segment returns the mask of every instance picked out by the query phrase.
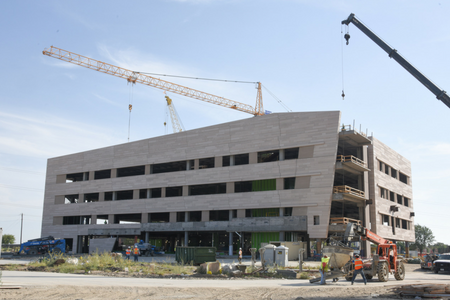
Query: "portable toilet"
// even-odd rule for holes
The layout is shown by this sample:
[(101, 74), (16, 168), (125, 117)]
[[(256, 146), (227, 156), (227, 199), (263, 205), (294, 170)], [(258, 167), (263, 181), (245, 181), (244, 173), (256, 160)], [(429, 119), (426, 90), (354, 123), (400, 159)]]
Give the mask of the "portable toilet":
[(288, 251), (290, 249), (282, 245), (275, 248), (275, 263), (279, 266), (284, 267), (288, 266)]
[(276, 246), (271, 244), (267, 244), (269, 245), (264, 246), (265, 251), (264, 254), (265, 265), (273, 265), (275, 261), (275, 250)]

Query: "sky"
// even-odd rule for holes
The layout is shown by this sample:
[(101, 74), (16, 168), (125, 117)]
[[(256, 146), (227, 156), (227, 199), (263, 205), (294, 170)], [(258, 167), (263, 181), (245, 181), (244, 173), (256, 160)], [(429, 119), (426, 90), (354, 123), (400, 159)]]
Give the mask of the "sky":
[[(438, 242), (450, 244), (447, 221), (450, 204), (448, 193), (450, 169), (450, 109), (353, 25), (349, 25), (350, 43), (346, 46), (343, 36), (347, 29), (340, 24), (351, 12), (441, 88), (450, 90), (450, 61), (448, 57), (450, 46), (450, 2), (439, 0), (418, 1), (414, 0), (365, 1), (355, 0), (277, 0), (238, 0), (69, 1), (0, 1), (0, 224), (4, 234), (13, 234), (20, 241), (21, 214), (23, 214), (23, 241), (40, 236), (47, 159), (60, 156), (163, 135), (173, 130), (168, 123), (164, 91), (143, 85), (128, 85), (125, 80), (42, 55), (42, 50), (53, 46), (135, 71), (238, 81), (262, 82), (264, 109), (274, 112), (324, 111), (340, 110), (342, 122), (375, 137), (411, 161), (415, 223), (430, 228)], [(170, 93), (184, 127), (188, 130), (253, 117), (248, 114)], [(254, 106), (256, 98), (255, 84), (194, 80), (156, 75), (156, 77)], [(134, 106), (131, 115), (127, 109), (130, 103)]]

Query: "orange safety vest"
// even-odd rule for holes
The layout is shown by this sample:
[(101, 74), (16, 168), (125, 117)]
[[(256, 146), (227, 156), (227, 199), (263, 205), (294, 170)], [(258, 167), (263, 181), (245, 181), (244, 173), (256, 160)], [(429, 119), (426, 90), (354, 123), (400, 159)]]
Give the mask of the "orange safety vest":
[(130, 255), (131, 253), (131, 249), (127, 249), (126, 251), (126, 255)]
[(354, 262), (355, 266), (355, 270), (359, 270), (363, 268), (363, 263), (361, 259), (356, 259)]
[(242, 258), (242, 250), (239, 250), (239, 258)]
[(136, 247), (134, 250), (134, 254), (136, 255), (139, 254), (139, 249)]

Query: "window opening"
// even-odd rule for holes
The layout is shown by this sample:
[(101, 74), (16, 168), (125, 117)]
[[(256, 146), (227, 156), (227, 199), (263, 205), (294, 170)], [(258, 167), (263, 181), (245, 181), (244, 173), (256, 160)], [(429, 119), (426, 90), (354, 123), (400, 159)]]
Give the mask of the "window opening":
[(314, 225), (320, 225), (320, 216), (314, 216)]
[(72, 195), (65, 195), (65, 204), (78, 203), (79, 203), (79, 196), (78, 194), (74, 194)]
[(244, 165), (249, 164), (249, 155), (247, 152), (246, 154), (242, 154), (234, 155), (234, 165)]
[(117, 224), (140, 224), (141, 222), (141, 214), (137, 213), (135, 214), (118, 214), (114, 215), (114, 223)]
[(169, 172), (186, 171), (187, 165), (186, 161), (178, 161), (176, 162), (163, 163), (157, 164), (153, 164), (152, 170), (152, 174), (165, 173)]
[(229, 221), (229, 218), (230, 214), (228, 210), (217, 210), (213, 211), (209, 211), (209, 220), (212, 221)]
[(189, 213), (189, 222), (200, 222), (202, 218), (202, 212), (200, 211), (192, 211), (190, 212)]
[(125, 191), (117, 191), (116, 194), (116, 199), (117, 201), (124, 200), (129, 200), (133, 199), (133, 190), (127, 190)]
[(113, 199), (113, 192), (105, 192), (104, 200), (107, 201), (112, 201)]
[(395, 202), (395, 193), (391, 191), (390, 192), (390, 200), (393, 202)]
[(408, 184), (408, 177), (404, 174), (400, 172), (399, 171), (399, 176), (400, 174), (399, 179), (400, 181), (406, 184)]
[(161, 198), (162, 194), (162, 188), (154, 188), (150, 189), (150, 198)]
[(94, 179), (97, 180), (102, 179), (106, 179), (111, 178), (111, 170), (109, 169), (107, 170), (103, 170), (95, 171), (94, 174)]
[(166, 197), (175, 197), (182, 196), (182, 186), (178, 186), (174, 187), (166, 187)]
[(199, 159), (199, 169), (214, 168), (215, 164), (215, 160), (214, 157), (210, 157), (212, 158), (205, 158)]
[(150, 213), (150, 222), (153, 223), (168, 223), (170, 220), (170, 213)]
[(80, 225), (80, 216), (64, 216), (63, 219), (63, 225)]
[(185, 212), (177, 212), (176, 222), (185, 222)]
[(88, 175), (90, 174), (87, 172), (87, 179), (85, 179), (86, 174), (84, 173), (77, 173), (67, 174), (66, 177), (66, 183), (73, 182), (77, 182), (87, 180), (89, 179)]
[(99, 193), (87, 193), (89, 194), (84, 194), (84, 202), (98, 202), (99, 200)]
[(386, 226), (389, 226), (389, 216), (387, 215), (382, 215), (382, 224)]
[(404, 206), (409, 207), (409, 200), (411, 199), (404, 197)]
[(403, 197), (401, 195), (397, 194), (397, 203), (399, 204), (403, 204), (403, 198), (402, 200)]
[(139, 192), (139, 199), (146, 199), (147, 197), (147, 193), (148, 189), (140, 189)]
[(299, 149), (298, 147), (294, 148), (291, 148), (283, 150), (285, 151), (285, 160), (294, 159), (298, 159)]
[(189, 186), (189, 195), (192, 196), (203, 195), (218, 194), (222, 194), (226, 193), (226, 183), (217, 183), (215, 184), (211, 184), (195, 185)]
[(97, 223), (95, 224), (108, 224), (109, 216), (107, 215), (97, 215)]
[(295, 177), (290, 177), (292, 178), (284, 178), (284, 187), (285, 191), (287, 189), (295, 189)]
[(225, 167), (230, 166), (230, 156), (223, 156), (222, 159), (222, 166)]
[(293, 208), (291, 207), (285, 207), (284, 210), (284, 216), (292, 216), (292, 214)]
[(118, 168), (117, 171), (117, 177), (124, 177), (133, 176), (144, 175), (145, 173), (145, 166), (143, 165), (141, 166), (128, 167), (122, 168)]
[(274, 150), (270, 151), (258, 152), (257, 157), (258, 155), (258, 163), (272, 162), (280, 160), (279, 159), (279, 150)]
[(397, 170), (392, 168), (391, 169), (391, 177), (396, 179), (397, 177)]

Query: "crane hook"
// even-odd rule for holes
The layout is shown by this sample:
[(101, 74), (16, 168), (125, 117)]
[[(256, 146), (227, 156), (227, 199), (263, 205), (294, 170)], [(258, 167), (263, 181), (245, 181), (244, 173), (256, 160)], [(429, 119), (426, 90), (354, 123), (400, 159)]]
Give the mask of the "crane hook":
[(342, 94), (341, 97), (342, 95), (342, 100), (344, 100), (345, 96), (344, 90), (342, 90)]
[(347, 32), (344, 36), (344, 37), (346, 40), (346, 45), (350, 44), (349, 43), (350, 36)]

